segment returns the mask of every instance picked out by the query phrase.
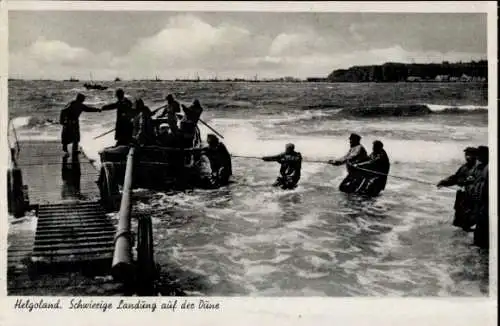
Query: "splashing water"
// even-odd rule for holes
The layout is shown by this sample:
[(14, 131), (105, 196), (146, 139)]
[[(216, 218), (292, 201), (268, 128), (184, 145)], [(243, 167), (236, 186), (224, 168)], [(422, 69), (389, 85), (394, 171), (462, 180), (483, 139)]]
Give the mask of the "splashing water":
[[(345, 168), (304, 162), (300, 185), (293, 191), (276, 190), (270, 186), (280, 167), (273, 163), (234, 157), (234, 184), (218, 190), (198, 190), (173, 194), (149, 192), (135, 203), (137, 207), (153, 216), (156, 260), (162, 267), (162, 276), (189, 293), (206, 295), (323, 296), (417, 296), (484, 295), (488, 277), (484, 255), (470, 248), (471, 236), (452, 227), (454, 191), (390, 177), (386, 189), (381, 196), (368, 200), (340, 193), (337, 188), (345, 173)], [(391, 174), (435, 182), (456, 171), (463, 158), (463, 147), (487, 144), (488, 127), (486, 101), (483, 88), (459, 84), (448, 85), (442, 92), (432, 92), (439, 84), (377, 84), (367, 88), (345, 84), (288, 84), (285, 92), (280, 84), (168, 83), (131, 82), (123, 87), (133, 96), (139, 92), (152, 109), (160, 105), (166, 89), (177, 90), (180, 100), (186, 102), (198, 97), (207, 108), (201, 117), (223, 135), (223, 141), (233, 155), (257, 157), (279, 153), (291, 141), (307, 160), (329, 160), (343, 155), (348, 147), (347, 138), (352, 131), (363, 135), (362, 142), (369, 151), (374, 140), (382, 140), (391, 160)], [(9, 83), (10, 114), (21, 138), (58, 139), (60, 128), (56, 123), (59, 111), (80, 89), (68, 84), (53, 82), (15, 82)], [(114, 144), (113, 133), (98, 139), (94, 137), (114, 127), (115, 112), (83, 113), (81, 119), (82, 137), (81, 144), (88, 156), (98, 161), (98, 150)], [(361, 106), (372, 107), (382, 103), (360, 102), (359, 98), (370, 99), (386, 99), (386, 103), (417, 104), (425, 103), (432, 113), (413, 117), (382, 117), (360, 118), (338, 114)], [(87, 92), (89, 103), (97, 105), (113, 100), (113, 89), (102, 92)], [(203, 137), (211, 131), (200, 125)], [(12, 233), (24, 223), (12, 225)], [(450, 94), (463, 94), (457, 99)]]

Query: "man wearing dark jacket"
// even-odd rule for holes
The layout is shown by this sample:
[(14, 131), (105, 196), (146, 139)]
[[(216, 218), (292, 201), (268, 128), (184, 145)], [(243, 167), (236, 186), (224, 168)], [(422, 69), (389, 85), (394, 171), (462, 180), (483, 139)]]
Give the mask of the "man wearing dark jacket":
[(116, 110), (115, 138), (116, 142), (117, 140), (116, 146), (123, 145), (129, 145), (132, 139), (133, 131), (133, 120), (135, 113), (132, 107), (132, 102), (126, 98), (122, 89), (118, 89), (116, 92), (117, 102), (109, 104), (102, 107), (102, 111), (112, 110)]
[(227, 185), (232, 174), (232, 166), (231, 157), (225, 145), (213, 134), (208, 134), (207, 139), (208, 146), (204, 151), (209, 159), (214, 179), (217, 181), (218, 185)]
[(102, 110), (95, 108), (83, 104), (85, 97), (83, 94), (79, 93), (74, 101), (72, 101), (61, 111), (60, 116), (60, 123), (63, 127), (61, 137), (61, 142), (63, 146), (63, 150), (68, 156), (68, 152), (67, 148), (68, 144), (72, 144), (72, 152), (74, 153), (78, 151), (79, 144), (80, 138), (80, 131), (79, 118), (82, 112), (99, 112)]
[(474, 222), (476, 223), (476, 227), (474, 231), (474, 245), (475, 245), (483, 249), (489, 249), (489, 173), (488, 169), (489, 161), (489, 150), (487, 146), (479, 146), (477, 150), (477, 164), (474, 170), (473, 175), (474, 180), (469, 190), (470, 191), (473, 203), (473, 210)]
[(203, 111), (203, 108), (197, 99), (193, 101), (191, 106), (187, 107), (182, 104), (182, 108), (184, 112), (184, 116), (180, 122), (181, 147), (185, 148), (189, 148), (194, 146), (197, 139), (199, 140), (199, 130), (197, 124)]
[(134, 129), (133, 139), (136, 144), (142, 146), (152, 145), (156, 143), (156, 139), (152, 120), (151, 116), (152, 116), (151, 110), (144, 103), (141, 98), (135, 101), (135, 106), (136, 116), (133, 121)]
[[(390, 163), (389, 158), (386, 152), (383, 148), (383, 144), (380, 140), (373, 141), (373, 151), (369, 156), (367, 161), (355, 164), (352, 166), (365, 173), (366, 179), (366, 183), (363, 187), (362, 192), (367, 195), (374, 196), (378, 195), (383, 190), (384, 190), (387, 182), (387, 178), (390, 168)], [(370, 171), (377, 172), (372, 174)]]
[(166, 98), (167, 102), (167, 105), (160, 114), (158, 114), (157, 118), (160, 119), (166, 118), (168, 124), (171, 132), (176, 135), (179, 129), (178, 124), (178, 120), (177, 116), (181, 111), (181, 107), (180, 103), (176, 100), (172, 94), (168, 94)]
[(460, 227), (466, 231), (470, 231), (470, 229), (474, 224), (472, 216), (473, 202), (471, 197), (466, 190), (471, 184), (474, 179), (473, 174), (476, 166), (477, 156), (477, 148), (468, 147), (464, 150), (465, 156), (465, 163), (452, 175), (440, 181), (437, 185), (438, 188), (452, 186), (456, 185), (462, 188), (456, 191), (456, 198), (454, 206), (455, 212), (455, 217), (453, 222), (453, 226)]
[(300, 179), (301, 175), (301, 171), (302, 157), (300, 153), (295, 151), (295, 148), (293, 144), (287, 144), (286, 147), (285, 152), (279, 155), (263, 157), (262, 159), (265, 161), (275, 161), (281, 164), (280, 173), (276, 181), (273, 186), (277, 187), (281, 187), (283, 189), (294, 189), (297, 185)]

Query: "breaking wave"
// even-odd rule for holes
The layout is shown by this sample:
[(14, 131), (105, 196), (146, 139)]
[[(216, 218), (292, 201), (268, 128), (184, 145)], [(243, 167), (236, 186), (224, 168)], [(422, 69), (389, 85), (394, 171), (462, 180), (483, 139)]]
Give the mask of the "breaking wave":
[(340, 111), (341, 115), (352, 117), (381, 117), (388, 116), (386, 117), (396, 116), (400, 117), (421, 116), (431, 114), (435, 114), (458, 113), (462, 114), (481, 113), (486, 113), (488, 110), (487, 106), (464, 105), (464, 106), (443, 105), (429, 104), (382, 104), (373, 106), (353, 108), (345, 108)]
[(57, 123), (59, 122), (54, 119), (40, 117), (28, 116), (21, 116), (12, 119), (12, 125), (17, 129), (26, 129), (42, 127), (52, 125), (59, 124)]

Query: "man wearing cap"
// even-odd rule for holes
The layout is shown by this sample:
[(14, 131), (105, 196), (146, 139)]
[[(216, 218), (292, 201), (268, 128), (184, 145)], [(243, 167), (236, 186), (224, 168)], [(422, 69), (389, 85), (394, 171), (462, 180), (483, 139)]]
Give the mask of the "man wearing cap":
[(290, 143), (286, 145), (285, 152), (281, 154), (274, 156), (269, 156), (261, 158), (265, 161), (275, 161), (281, 164), (280, 173), (276, 181), (273, 186), (277, 187), (281, 187), (283, 189), (294, 189), (297, 185), (300, 179), (301, 175), (301, 171), (302, 157), (300, 153), (295, 151), (295, 145)]
[(117, 141), (116, 146), (125, 145), (129, 145), (132, 140), (133, 132), (133, 120), (135, 117), (136, 112), (133, 109), (132, 102), (126, 98), (122, 89), (117, 89), (115, 93), (117, 100), (115, 103), (107, 104), (102, 107), (102, 111), (112, 110), (116, 109), (115, 139)]
[(336, 160), (331, 160), (327, 163), (338, 166), (346, 163), (348, 171), (351, 171), (350, 167), (354, 164), (363, 162), (368, 159), (368, 155), (366, 149), (362, 146), (360, 142), (362, 137), (354, 133), (349, 136), (350, 148), (348, 153), (344, 156)]
[(218, 185), (224, 185), (228, 184), (230, 176), (232, 175), (232, 166), (231, 157), (225, 145), (213, 134), (207, 134), (207, 140), (208, 146), (204, 151), (208, 158), (211, 166), (213, 177), (216, 181)]
[(360, 163), (368, 160), (367, 150), (362, 146), (360, 142), (361, 138), (358, 134), (352, 133), (349, 138), (350, 148), (347, 154), (340, 158), (336, 160), (331, 160), (327, 163), (338, 166), (346, 163), (348, 174), (344, 179), (339, 186), (339, 190), (346, 193), (354, 193), (359, 191), (364, 184), (365, 180), (365, 174), (358, 169), (354, 168), (354, 164)]
[(438, 188), (452, 186), (456, 185), (461, 187), (461, 189), (457, 190), (455, 204), (454, 203), (455, 215), (453, 223), (454, 226), (460, 227), (469, 232), (474, 223), (472, 216), (473, 202), (469, 191), (467, 190), (475, 179), (474, 175), (474, 171), (476, 171), (477, 153), (477, 149), (472, 147), (468, 147), (464, 149), (465, 157), (465, 163), (452, 175), (440, 181), (437, 185)]
[(63, 127), (61, 137), (61, 142), (63, 146), (63, 151), (65, 152), (65, 156), (69, 155), (67, 147), (70, 144), (72, 144), (72, 153), (77, 153), (80, 139), (80, 133), (79, 118), (82, 112), (100, 112), (101, 110), (84, 104), (85, 98), (84, 94), (78, 93), (76, 99), (67, 104), (60, 114), (60, 123)]

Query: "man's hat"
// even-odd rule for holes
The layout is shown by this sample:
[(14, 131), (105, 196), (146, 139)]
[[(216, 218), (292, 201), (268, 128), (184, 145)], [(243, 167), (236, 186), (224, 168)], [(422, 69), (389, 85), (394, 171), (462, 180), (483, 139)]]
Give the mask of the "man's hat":
[(287, 145), (286, 143), (286, 148), (292, 150), (296, 149), (295, 148), (294, 144), (290, 143), (288, 143)]
[(468, 147), (464, 149), (464, 151), (467, 155), (468, 154), (476, 155), (478, 151), (478, 149), (473, 147)]
[(349, 138), (349, 139), (360, 140), (361, 140), (361, 136), (355, 133), (352, 133)]
[(479, 155), (488, 155), (489, 151), (489, 150), (488, 146), (478, 146), (476, 154), (477, 153)]

